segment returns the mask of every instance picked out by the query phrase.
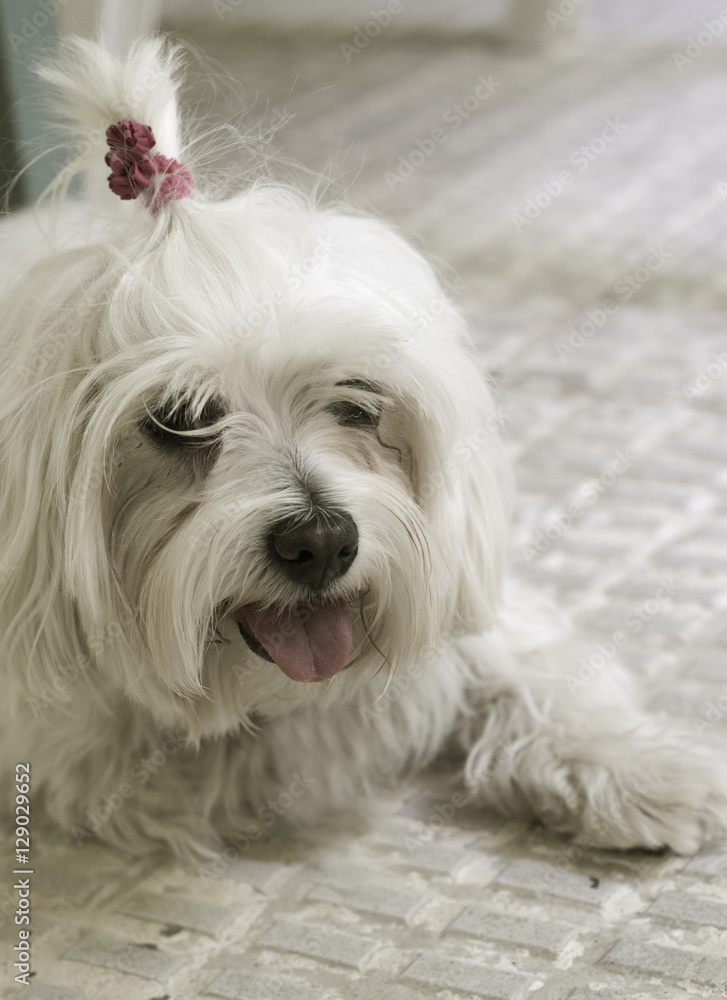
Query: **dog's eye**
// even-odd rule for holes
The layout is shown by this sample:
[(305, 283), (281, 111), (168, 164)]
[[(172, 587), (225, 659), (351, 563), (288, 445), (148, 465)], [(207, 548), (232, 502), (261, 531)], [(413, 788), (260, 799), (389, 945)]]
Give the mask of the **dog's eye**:
[(374, 428), (378, 427), (381, 415), (378, 410), (368, 409), (347, 401), (339, 401), (329, 406), (327, 410), (334, 415), (340, 425), (351, 427)]
[(216, 424), (226, 413), (220, 401), (214, 398), (207, 401), (200, 411), (195, 411), (190, 402), (165, 405), (151, 412), (143, 424), (144, 429), (152, 436), (163, 442), (186, 445), (203, 444), (207, 445), (218, 438), (218, 432), (213, 431), (208, 434), (199, 433)]

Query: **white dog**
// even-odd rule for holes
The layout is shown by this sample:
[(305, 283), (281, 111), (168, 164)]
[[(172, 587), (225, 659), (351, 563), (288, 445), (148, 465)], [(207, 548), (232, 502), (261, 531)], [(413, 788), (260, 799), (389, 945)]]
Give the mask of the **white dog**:
[(533, 816), (592, 845), (694, 850), (725, 827), (727, 783), (718, 757), (642, 711), (618, 667), (575, 685), (579, 648), (551, 609), (500, 604), (511, 486), (492, 396), (472, 357), (466, 325), (424, 258), (383, 223), (337, 208), (321, 208), (292, 190), (259, 181), (216, 201), (193, 180), (180, 138), (175, 97), (176, 53), (157, 40), (140, 43), (122, 65), (91, 42), (71, 42), (44, 78), (59, 88), (77, 135), (77, 155), (58, 179), (61, 187), (80, 169), (106, 176), (104, 205), (90, 208), (94, 231), (40, 257), (10, 291), (1, 310), (0, 528), (3, 713), (2, 748), (6, 778), (18, 762), (30, 763), (33, 801), (63, 829), (135, 850), (166, 844), (186, 855), (255, 836), (280, 817), (298, 826), (352, 813), (366, 795), (448, 750), (456, 753), (469, 801), (508, 813)]

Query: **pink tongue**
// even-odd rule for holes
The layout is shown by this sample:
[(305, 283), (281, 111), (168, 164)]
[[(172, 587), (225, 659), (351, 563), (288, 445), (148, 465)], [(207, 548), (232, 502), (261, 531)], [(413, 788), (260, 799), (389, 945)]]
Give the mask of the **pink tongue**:
[(260, 610), (251, 605), (240, 608), (233, 614), (256, 638), (283, 672), (293, 680), (308, 682), (317, 681), (332, 677), (342, 669), (350, 655), (353, 643), (352, 626), (348, 607), (342, 600), (314, 607), (302, 606), (281, 611), (277, 609)]

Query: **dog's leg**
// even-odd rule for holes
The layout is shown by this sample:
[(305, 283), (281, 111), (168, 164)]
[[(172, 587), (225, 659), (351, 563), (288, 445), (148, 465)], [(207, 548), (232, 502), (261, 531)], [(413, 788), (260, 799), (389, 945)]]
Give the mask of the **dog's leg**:
[(387, 682), (383, 672), (364, 678), (327, 704), (315, 704), (270, 721), (261, 720), (257, 736), (236, 736), (225, 766), (227, 813), (222, 824), (233, 829), (243, 811), (266, 826), (273, 822), (271, 811), (284, 820), (281, 825), (316, 828), (331, 817), (354, 817), (369, 812), (377, 789), (396, 787), (404, 774), (412, 773), (431, 762), (451, 736), (462, 702), (462, 660), (450, 646), (438, 657), (401, 667)]
[(466, 755), (465, 780), (474, 801), (506, 813), (536, 817), (559, 831), (577, 834), (585, 846), (656, 849), (667, 846), (681, 853), (692, 853), (727, 827), (727, 771), (717, 753), (693, 735), (642, 710), (627, 672), (614, 661), (607, 661), (599, 671), (579, 671), (579, 650), (568, 634), (539, 636), (536, 628), (526, 635), (521, 625), (505, 621), (502, 628), (481, 637), (462, 640), (458, 645), (469, 672), (467, 706), (458, 723), (457, 738)]

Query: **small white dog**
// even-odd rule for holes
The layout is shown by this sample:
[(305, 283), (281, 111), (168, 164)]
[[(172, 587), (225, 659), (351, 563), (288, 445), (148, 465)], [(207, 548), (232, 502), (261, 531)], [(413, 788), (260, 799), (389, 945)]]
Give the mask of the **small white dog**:
[(6, 778), (18, 762), (30, 763), (32, 795), (51, 819), (81, 840), (94, 835), (130, 851), (166, 844), (186, 856), (255, 837), (282, 817), (298, 826), (351, 813), (371, 791), (430, 761), (446, 747), (461, 757), (460, 775), (471, 802), (508, 813), (534, 816), (590, 845), (694, 850), (723, 829), (727, 811), (726, 772), (714, 750), (694, 745), (638, 707), (625, 674), (614, 666), (585, 683), (573, 684), (580, 649), (549, 608), (500, 604), (511, 486), (492, 396), (472, 357), (466, 325), (424, 258), (383, 223), (337, 208), (321, 208), (288, 188), (260, 182), (216, 201), (196, 187), (180, 141), (175, 95), (176, 53), (155, 39), (139, 44), (122, 65), (93, 43), (73, 41), (44, 76), (59, 89), (80, 143), (59, 184), (81, 169), (109, 174), (104, 206), (89, 209), (96, 231), (40, 258), (7, 295), (2, 310), (0, 601), (3, 694), (2, 759)]

